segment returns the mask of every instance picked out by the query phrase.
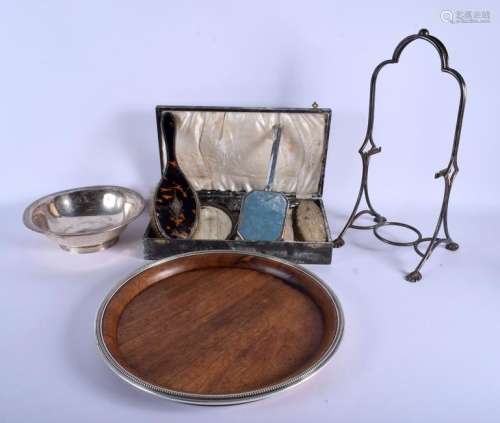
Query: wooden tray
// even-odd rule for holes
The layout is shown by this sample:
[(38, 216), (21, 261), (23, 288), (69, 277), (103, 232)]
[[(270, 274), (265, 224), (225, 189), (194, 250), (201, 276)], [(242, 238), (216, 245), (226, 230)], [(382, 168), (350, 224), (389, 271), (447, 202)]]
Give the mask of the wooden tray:
[(212, 251), (185, 254), (165, 259), (140, 269), (111, 291), (99, 309), (96, 325), (98, 346), (108, 364), (119, 376), (140, 389), (177, 401), (200, 404), (229, 404), (253, 401), (295, 385), (316, 372), (333, 354), (341, 338), (343, 327), (343, 318), (340, 305), (334, 294), (323, 282), (303, 268), (279, 259), (261, 255), (227, 251)]

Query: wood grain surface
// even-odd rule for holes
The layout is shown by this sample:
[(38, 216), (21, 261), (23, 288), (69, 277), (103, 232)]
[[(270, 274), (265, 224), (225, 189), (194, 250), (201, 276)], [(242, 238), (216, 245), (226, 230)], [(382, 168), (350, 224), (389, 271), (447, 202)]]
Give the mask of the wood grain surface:
[(261, 257), (234, 253), (224, 253), (183, 257), (149, 269), (131, 279), (115, 293), (105, 310), (102, 324), (106, 346), (113, 356), (125, 369), (148, 383), (181, 392), (199, 394), (232, 394), (254, 390), (277, 384), (300, 373), (316, 362), (329, 346), (338, 329), (337, 311), (323, 289), (311, 277), (288, 265)]

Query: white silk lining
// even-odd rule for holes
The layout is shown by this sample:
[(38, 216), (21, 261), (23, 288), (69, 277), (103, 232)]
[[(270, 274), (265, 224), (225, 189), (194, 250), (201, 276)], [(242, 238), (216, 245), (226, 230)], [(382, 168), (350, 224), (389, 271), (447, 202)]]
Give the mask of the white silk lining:
[(288, 193), (295, 193), (298, 198), (307, 198), (318, 194), (325, 151), (325, 129), (327, 122), (327, 115), (323, 113), (291, 113), (236, 111), (219, 112), (209, 111), (171, 111), (175, 117), (177, 129), (176, 144), (177, 159), (182, 170), (195, 190), (247, 191), (265, 189), (272, 143), (272, 127), (276, 124), (282, 125), (282, 135), (275, 175), (273, 190)]

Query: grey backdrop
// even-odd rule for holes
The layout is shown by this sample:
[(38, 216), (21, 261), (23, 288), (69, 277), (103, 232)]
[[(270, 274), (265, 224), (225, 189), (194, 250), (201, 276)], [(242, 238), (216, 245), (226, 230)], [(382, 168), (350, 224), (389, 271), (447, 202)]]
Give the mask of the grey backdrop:
[[(0, 294), (2, 383), (0, 389), (0, 414), (3, 421), (172, 421), (283, 421), (326, 420), (347, 422), (452, 421), (498, 421), (500, 386), (499, 344), (499, 203), (497, 183), (499, 86), (497, 5), (493, 2), (423, 1), (405, 5), (398, 1), (359, 2), (303, 1), (120, 1), (4, 1), (0, 13), (0, 138), (3, 146), (0, 211), (3, 284)], [(92, 322), (97, 308), (108, 289), (143, 262), (139, 242), (147, 220), (146, 214), (131, 226), (117, 246), (103, 253), (77, 257), (59, 250), (52, 242), (26, 230), (21, 223), (22, 210), (29, 202), (45, 194), (70, 187), (98, 184), (119, 184), (136, 189), (148, 198), (160, 174), (154, 110), (156, 104), (308, 107), (315, 101), (334, 110), (324, 196), (333, 233), (339, 230), (352, 207), (362, 168), (357, 151), (366, 130), (369, 81), (374, 66), (390, 56), (400, 39), (425, 27), (447, 44), (451, 64), (465, 76), (469, 91), (459, 156), (460, 171), (450, 202), (450, 230), (462, 247), (455, 254), (439, 248), (423, 269), (424, 280), (415, 286), (404, 282), (403, 275), (417, 263), (413, 250), (385, 246), (367, 232), (347, 232), (345, 248), (335, 251), (332, 266), (309, 266), (335, 290), (344, 308), (346, 321), (345, 338), (331, 363), (311, 380), (292, 391), (258, 403), (226, 408), (190, 407), (155, 399), (124, 384), (106, 368), (96, 353)], [(387, 67), (379, 79), (375, 139), (384, 151), (372, 161), (371, 187), (374, 203), (386, 216), (417, 224), (427, 235), (433, 228), (444, 187), (432, 175), (448, 161), (457, 107), (456, 82), (440, 71), (437, 53), (425, 43), (415, 43), (404, 52), (400, 65)], [(450, 23), (442, 20), (442, 12), (490, 12), (490, 23)], [(409, 234), (391, 232), (403, 240)]]

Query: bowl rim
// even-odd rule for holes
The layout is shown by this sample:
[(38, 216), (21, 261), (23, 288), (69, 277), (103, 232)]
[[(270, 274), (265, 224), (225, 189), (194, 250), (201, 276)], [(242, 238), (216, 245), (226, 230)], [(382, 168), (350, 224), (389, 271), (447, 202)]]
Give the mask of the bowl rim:
[[(141, 215), (145, 207), (145, 200), (139, 193), (129, 188), (115, 185), (93, 185), (91, 186), (79, 187), (67, 189), (46, 195), (34, 201), (29, 205), (26, 208), (23, 213), (23, 224), (29, 229), (39, 233), (54, 235), (60, 237), (77, 237), (101, 234), (115, 230), (127, 225)], [(107, 190), (105, 189), (116, 190), (124, 193), (127, 195), (136, 197), (140, 206), (131, 215), (121, 223), (104, 229), (88, 231), (74, 234), (70, 234), (62, 232), (58, 232), (50, 230), (42, 230), (36, 225), (34, 223), (32, 219), (33, 211), (42, 204), (47, 203), (49, 199), (62, 195), (83, 191), (102, 190)]]

